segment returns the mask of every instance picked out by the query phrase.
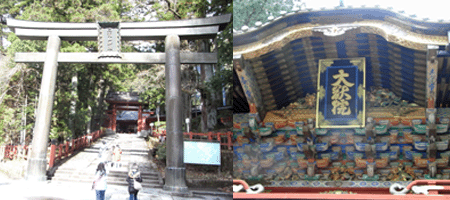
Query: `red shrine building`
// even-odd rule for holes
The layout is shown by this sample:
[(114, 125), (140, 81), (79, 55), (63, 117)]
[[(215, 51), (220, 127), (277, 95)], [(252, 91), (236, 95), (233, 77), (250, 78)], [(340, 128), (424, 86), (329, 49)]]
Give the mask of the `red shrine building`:
[[(105, 121), (104, 126), (113, 131), (118, 132), (135, 133), (141, 136), (145, 137), (151, 133), (150, 128), (150, 123), (156, 121), (155, 113), (148, 111), (144, 111), (144, 107), (148, 107), (148, 104), (139, 101), (139, 94), (134, 92), (109, 92), (106, 98), (106, 102), (109, 104), (108, 109), (106, 112), (107, 118)], [(166, 120), (163, 116), (161, 120)]]

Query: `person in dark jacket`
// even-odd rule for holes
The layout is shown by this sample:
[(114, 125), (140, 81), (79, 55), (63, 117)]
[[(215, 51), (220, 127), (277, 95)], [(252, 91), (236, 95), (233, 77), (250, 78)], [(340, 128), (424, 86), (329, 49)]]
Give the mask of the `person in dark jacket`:
[(133, 164), (129, 171), (128, 176), (126, 180), (128, 183), (128, 189), (130, 196), (129, 200), (137, 200), (137, 195), (139, 191), (134, 188), (134, 180), (136, 180), (138, 182), (142, 182), (142, 180), (139, 170), (138, 172), (138, 168), (137, 164)]

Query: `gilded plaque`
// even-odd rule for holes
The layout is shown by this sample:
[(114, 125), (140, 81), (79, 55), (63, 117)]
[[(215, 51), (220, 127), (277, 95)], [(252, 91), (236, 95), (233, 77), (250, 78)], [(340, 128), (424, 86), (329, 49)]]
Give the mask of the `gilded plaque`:
[(365, 58), (350, 58), (348, 59), (325, 59), (319, 60), (317, 95), (316, 118), (316, 127), (321, 128), (341, 128), (364, 127), (365, 123)]

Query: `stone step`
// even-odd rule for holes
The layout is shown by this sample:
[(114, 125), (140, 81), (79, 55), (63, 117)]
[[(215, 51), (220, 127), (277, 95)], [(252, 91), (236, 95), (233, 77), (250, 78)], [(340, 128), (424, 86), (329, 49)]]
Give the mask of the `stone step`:
[[(86, 173), (82, 172), (78, 173), (79, 172), (70, 173), (58, 172), (54, 174), (54, 178), (56, 176), (70, 176), (74, 175), (81, 176), (95, 176), (95, 174), (91, 173)], [(154, 179), (158, 179), (159, 177), (159, 175), (155, 174), (141, 174), (141, 177)], [(111, 177), (125, 177), (125, 178), (129, 175), (125, 173), (123, 174), (119, 174), (109, 173), (108, 176)]]
[[(57, 173), (59, 174), (55, 174), (52, 178), (57, 177), (72, 177), (76, 178), (81, 177), (87, 177), (94, 178), (95, 176), (96, 175), (82, 174), (69, 174)], [(154, 181), (159, 181), (159, 177), (157, 176), (142, 176), (141, 175), (142, 179), (151, 181), (156, 180)], [(110, 175), (109, 173), (108, 177), (115, 178), (126, 179), (127, 177), (127, 175)]]
[[(55, 174), (75, 174), (73, 173), (80, 174), (87, 174), (85, 175), (93, 174), (91, 175), (95, 174), (95, 170), (82, 170), (64, 169), (58, 169)], [(141, 171), (141, 176), (154, 176), (158, 177), (159, 175), (159, 173), (155, 171)], [(122, 175), (126, 176), (128, 173), (128, 171), (114, 171), (110, 170), (109, 173), (109, 175), (114, 176), (118, 175), (118, 176)]]
[(95, 173), (99, 160), (98, 155), (100, 147), (103, 146), (102, 141), (106, 141), (106, 145), (110, 147), (117, 144), (121, 147), (122, 152), (120, 166), (119, 168), (112, 167), (108, 167), (109, 172), (108, 177), (108, 184), (115, 185), (119, 185), (128, 186), (126, 179), (128, 175), (129, 165), (132, 163), (137, 163), (141, 172), (144, 187), (152, 187), (161, 188), (163, 182), (159, 173), (153, 169), (155, 165), (151, 162), (149, 153), (150, 153), (145, 140), (136, 137), (136, 135), (114, 134), (116, 135), (107, 135), (99, 140), (91, 146), (83, 149), (56, 169), (52, 177), (48, 178), (53, 182), (83, 182), (92, 183), (95, 178)]
[[(88, 183), (92, 183), (94, 179), (76, 179), (76, 180), (69, 178), (65, 178), (59, 177), (51, 180), (53, 181), (51, 182), (72, 182), (70, 183), (77, 182)], [(125, 180), (119, 181), (121, 180), (109, 180), (108, 178), (107, 183), (107, 184), (111, 185), (115, 185), (128, 186), (128, 184)], [(163, 186), (164, 185), (143, 182), (142, 185), (145, 188), (162, 188)]]
[[(94, 180), (95, 178), (95, 176), (82, 175), (55, 175), (52, 179), (52, 181), (57, 180), (65, 179), (74, 181), (75, 182), (78, 180)], [(142, 177), (143, 183), (154, 184), (159, 184), (160, 182), (158, 178), (157, 177), (155, 178)], [(125, 181), (127, 177), (126, 176), (122, 177), (114, 177), (108, 176), (108, 181), (116, 182)]]

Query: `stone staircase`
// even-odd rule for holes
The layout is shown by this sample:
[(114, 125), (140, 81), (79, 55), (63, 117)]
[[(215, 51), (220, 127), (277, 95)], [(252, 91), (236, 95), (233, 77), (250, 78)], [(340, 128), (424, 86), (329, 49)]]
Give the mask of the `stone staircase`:
[(92, 183), (94, 179), (96, 169), (99, 162), (98, 154), (102, 141), (106, 141), (108, 147), (118, 144), (122, 150), (122, 154), (121, 161), (118, 166), (108, 166), (109, 172), (107, 182), (110, 185), (127, 186), (128, 184), (126, 180), (129, 168), (132, 163), (137, 163), (143, 180), (142, 184), (144, 188), (163, 188), (163, 182), (160, 174), (156, 169), (156, 165), (151, 161), (148, 148), (144, 139), (138, 138), (136, 134), (110, 134), (100, 139), (93, 145), (79, 152), (59, 165), (52, 176), (49, 176), (52, 182), (79, 182)]

